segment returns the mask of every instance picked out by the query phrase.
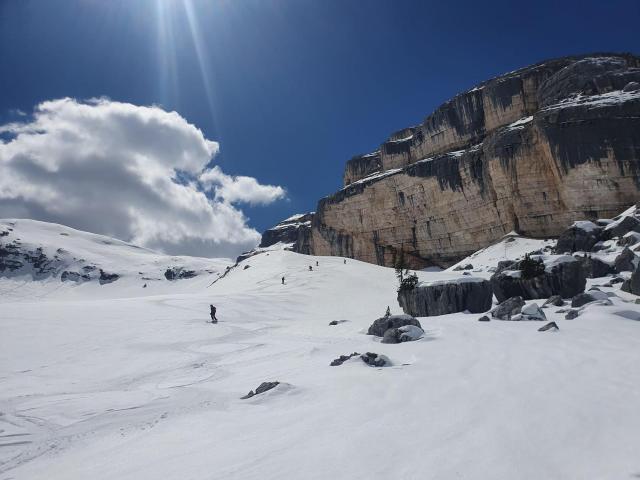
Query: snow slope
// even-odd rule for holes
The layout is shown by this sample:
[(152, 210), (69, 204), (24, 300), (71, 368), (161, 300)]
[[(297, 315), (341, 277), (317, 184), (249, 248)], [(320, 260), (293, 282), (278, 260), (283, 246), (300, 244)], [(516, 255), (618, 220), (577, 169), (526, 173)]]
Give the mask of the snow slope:
[(489, 276), (500, 260), (518, 260), (523, 258), (526, 253), (544, 249), (555, 245), (555, 240), (547, 239), (535, 239), (523, 237), (513, 232), (504, 237), (499, 241), (487, 247), (476, 252), (460, 261), (446, 270), (450, 272), (463, 269), (466, 265), (472, 265), (473, 268), (469, 269), (475, 273), (483, 272)]
[[(62, 225), (25, 219), (0, 219), (0, 279), (0, 298), (11, 299), (29, 298), (33, 295), (74, 298), (101, 297), (153, 295), (164, 292), (174, 292), (191, 289), (193, 284), (200, 285), (204, 276), (206, 285), (211, 283), (211, 274), (218, 276), (234, 263), (228, 259), (216, 259), (165, 255), (105, 236), (76, 230)], [(176, 273), (188, 272), (193, 278), (168, 281), (165, 274), (169, 268)], [(101, 271), (119, 277), (110, 283), (100, 284)]]
[[(0, 379), (0, 479), (318, 479), (599, 479), (632, 478), (639, 475), (640, 401), (640, 305), (624, 301), (633, 297), (614, 289), (613, 306), (591, 306), (572, 322), (548, 308), (544, 313), (559, 324), (560, 332), (539, 333), (539, 322), (477, 322), (478, 315), (463, 313), (419, 319), (427, 334), (420, 341), (391, 345), (365, 334), (367, 326), (390, 306), (393, 313), (401, 313), (395, 298), (394, 270), (341, 258), (305, 256), (282, 250), (252, 256), (215, 283), (215, 273), (171, 283), (159, 294), (148, 295), (135, 276), (100, 287), (95, 281), (65, 290), (51, 290), (53, 281), (29, 282), (29, 296), (6, 293), (7, 279), (0, 279)], [(394, 366), (371, 369), (356, 357), (337, 367), (328, 366), (332, 359), (356, 351), (386, 354)], [(284, 382), (272, 390), (245, 401), (239, 398), (266, 380)], [(459, 277), (460, 272), (418, 272), (422, 282)], [(218, 306), (219, 325), (207, 324), (209, 303)], [(333, 327), (331, 320), (346, 320)]]

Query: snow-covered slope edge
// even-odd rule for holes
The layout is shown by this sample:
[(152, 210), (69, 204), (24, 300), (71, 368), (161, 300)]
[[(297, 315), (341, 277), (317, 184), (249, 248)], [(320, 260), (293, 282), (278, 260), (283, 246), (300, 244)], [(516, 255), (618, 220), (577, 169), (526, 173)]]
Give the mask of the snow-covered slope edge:
[(216, 277), (232, 264), (231, 260), (165, 255), (109, 237), (76, 230), (62, 225), (25, 219), (2, 219), (0, 223), (0, 278), (25, 282), (36, 281), (47, 282), (52, 285), (62, 283), (65, 289), (87, 283), (104, 286), (118, 282), (139, 288), (153, 287), (155, 284), (194, 278), (199, 276)]

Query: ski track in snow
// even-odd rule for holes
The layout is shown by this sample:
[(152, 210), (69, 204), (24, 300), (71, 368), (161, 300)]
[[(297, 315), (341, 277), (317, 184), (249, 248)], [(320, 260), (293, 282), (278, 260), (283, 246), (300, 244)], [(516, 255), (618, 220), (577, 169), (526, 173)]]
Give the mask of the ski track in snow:
[[(478, 315), (463, 313), (419, 319), (426, 333), (421, 341), (389, 346), (366, 334), (366, 328), (390, 306), (393, 313), (401, 313), (395, 298), (394, 270), (340, 258), (302, 256), (284, 250), (253, 256), (208, 289), (214, 274), (178, 281), (138, 297), (140, 279), (125, 278), (108, 285), (60, 286), (61, 281), (21, 282), (0, 279), (0, 384), (0, 479), (321, 479), (388, 478), (417, 479), (540, 479), (631, 478), (640, 473), (637, 447), (640, 443), (640, 336), (640, 305), (624, 301), (634, 298), (614, 288), (602, 288), (617, 294), (613, 306), (590, 306), (576, 320), (568, 321), (552, 307), (544, 312), (561, 327), (559, 332), (537, 332), (542, 322), (477, 322)], [(394, 362), (391, 368), (369, 368), (356, 357), (335, 368), (328, 365), (333, 358), (356, 351), (384, 353)], [(469, 260), (483, 277), (491, 274), (483, 267), (508, 247), (519, 253), (516, 244), (489, 249)], [(266, 380), (284, 383), (247, 401), (239, 398)], [(418, 272), (421, 282), (460, 277), (460, 272)], [(210, 303), (217, 305), (220, 324), (207, 323)], [(348, 320), (335, 326), (327, 326), (331, 320)]]

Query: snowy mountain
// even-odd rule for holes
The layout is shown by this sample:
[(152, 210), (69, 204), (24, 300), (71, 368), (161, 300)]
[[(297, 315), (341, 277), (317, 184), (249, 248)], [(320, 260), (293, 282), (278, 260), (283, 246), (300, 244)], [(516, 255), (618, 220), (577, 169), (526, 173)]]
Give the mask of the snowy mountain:
[(23, 219), (0, 220), (0, 278), (8, 279), (13, 291), (15, 284), (25, 284), (29, 290), (33, 285), (29, 286), (32, 280), (46, 283), (47, 288), (70, 292), (76, 287), (87, 284), (87, 288), (104, 287), (118, 281), (128, 288), (149, 288), (147, 294), (156, 293), (166, 287), (167, 282), (181, 280), (207, 277), (209, 283), (222, 274), (233, 261), (226, 259), (215, 259), (164, 255), (108, 237), (81, 231), (57, 224)]
[[(280, 249), (267, 250), (246, 259), (220, 276), (226, 261), (163, 256), (110, 239), (53, 225), (21, 220), (2, 222), (2, 246), (18, 243), (21, 252), (40, 259), (38, 247), (48, 260), (21, 267), (0, 278), (0, 379), (0, 478), (33, 479), (308, 479), (396, 478), (401, 479), (537, 479), (631, 478), (640, 472), (636, 448), (640, 423), (637, 406), (640, 393), (639, 303), (609, 277), (587, 279), (587, 290), (596, 284), (607, 300), (582, 305), (577, 319), (565, 320), (566, 308), (544, 308), (545, 316), (560, 327), (556, 332), (538, 332), (541, 321), (478, 321), (479, 314), (461, 313), (418, 318), (425, 333), (419, 340), (388, 345), (366, 331), (386, 310), (399, 315), (395, 270), (351, 259), (307, 256)], [(461, 262), (473, 264), (473, 277), (490, 278), (492, 264), (548, 247), (549, 242), (510, 236)], [(610, 239), (597, 241), (603, 255), (621, 254), (623, 235), (602, 232), (633, 221), (620, 217), (590, 231)], [(86, 264), (120, 276), (118, 280), (101, 286), (96, 274), (87, 282), (60, 281), (63, 271), (81, 272)], [(464, 271), (417, 271), (420, 282), (431, 284), (467, 277)], [(357, 355), (334, 367), (330, 362), (355, 352), (385, 355), (391, 366), (372, 368)], [(163, 273), (174, 265), (200, 273), (193, 278), (168, 282)], [(274, 388), (242, 400), (264, 382), (279, 382)], [(209, 303), (217, 306), (219, 324), (209, 324)]]

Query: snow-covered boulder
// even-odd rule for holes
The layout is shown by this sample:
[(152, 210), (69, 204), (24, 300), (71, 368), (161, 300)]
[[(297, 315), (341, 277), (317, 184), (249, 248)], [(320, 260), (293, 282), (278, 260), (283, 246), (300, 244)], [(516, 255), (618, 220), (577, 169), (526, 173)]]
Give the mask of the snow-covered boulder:
[(547, 299), (543, 305), (563, 306), (565, 303), (564, 301), (560, 295), (553, 295)]
[(412, 325), (421, 328), (419, 321), (412, 316), (404, 314), (405, 315), (394, 315), (386, 316), (376, 319), (369, 328), (367, 334), (370, 335), (374, 335), (379, 337), (383, 337), (386, 331), (393, 328), (399, 328), (408, 325)]
[(398, 301), (404, 312), (416, 316), (434, 316), (465, 311), (473, 313), (481, 313), (490, 310), (493, 293), (490, 282), (481, 278), (470, 276), (460, 278), (420, 283), (415, 289), (398, 291)]
[(343, 364), (345, 362), (353, 357), (357, 356), (360, 354), (358, 352), (354, 352), (349, 355), (341, 355), (330, 363), (330, 366), (339, 366)]
[(543, 321), (547, 319), (544, 312), (536, 303), (532, 303), (522, 308), (521, 312), (522, 320), (530, 320)]
[(541, 332), (548, 331), (558, 331), (559, 329), (558, 325), (554, 322), (552, 321), (537, 330)]
[(634, 271), (640, 262), (640, 259), (626, 246), (621, 253), (615, 259), (614, 265), (615, 271), (619, 273), (625, 271)]
[(510, 320), (512, 316), (520, 314), (522, 307), (526, 304), (521, 296), (514, 296), (504, 301), (494, 308), (491, 312), (492, 317), (503, 320)]
[(640, 295), (640, 266), (635, 268), (630, 278), (624, 281), (621, 286), (621, 290), (636, 295)]
[(629, 232), (633, 231), (636, 232), (640, 232), (640, 220), (634, 216), (630, 215), (626, 215), (623, 213), (621, 217), (617, 220), (611, 223), (605, 227), (605, 232), (609, 238), (622, 237)]
[(276, 381), (272, 382), (264, 382), (259, 385), (256, 389), (255, 392), (252, 390), (240, 399), (247, 399), (252, 397), (263, 393), (274, 388), (280, 384), (280, 382)]
[(607, 294), (603, 292), (596, 290), (591, 290), (588, 292), (581, 293), (573, 297), (571, 303), (571, 307), (576, 308), (581, 307), (589, 303), (597, 301), (602, 301), (609, 302), (609, 298)]
[(615, 272), (615, 269), (609, 264), (598, 258), (586, 254), (584, 255), (576, 255), (575, 257), (580, 263), (584, 271), (587, 278), (596, 278), (603, 277)]
[(602, 228), (590, 221), (577, 221), (559, 236), (556, 246), (556, 253), (572, 253), (578, 251), (583, 251), (587, 252), (591, 250), (600, 239)]
[(559, 295), (564, 298), (572, 297), (583, 291), (586, 285), (586, 276), (580, 262), (570, 255), (540, 255), (531, 258), (543, 262), (544, 269), (538, 274), (530, 278), (525, 278), (521, 269), (523, 261), (517, 262), (507, 269), (496, 273), (490, 278), (494, 293), (499, 302), (515, 296), (520, 296), (524, 299), (538, 299), (547, 298), (553, 295)]
[(421, 328), (414, 325), (407, 325), (397, 328), (391, 328), (386, 331), (383, 336), (382, 343), (388, 343), (393, 344), (419, 340), (424, 334), (424, 330)]
[(382, 367), (391, 365), (389, 358), (384, 355), (374, 353), (370, 352), (366, 352), (368, 353), (361, 355), (361, 360), (368, 365), (374, 367)]

